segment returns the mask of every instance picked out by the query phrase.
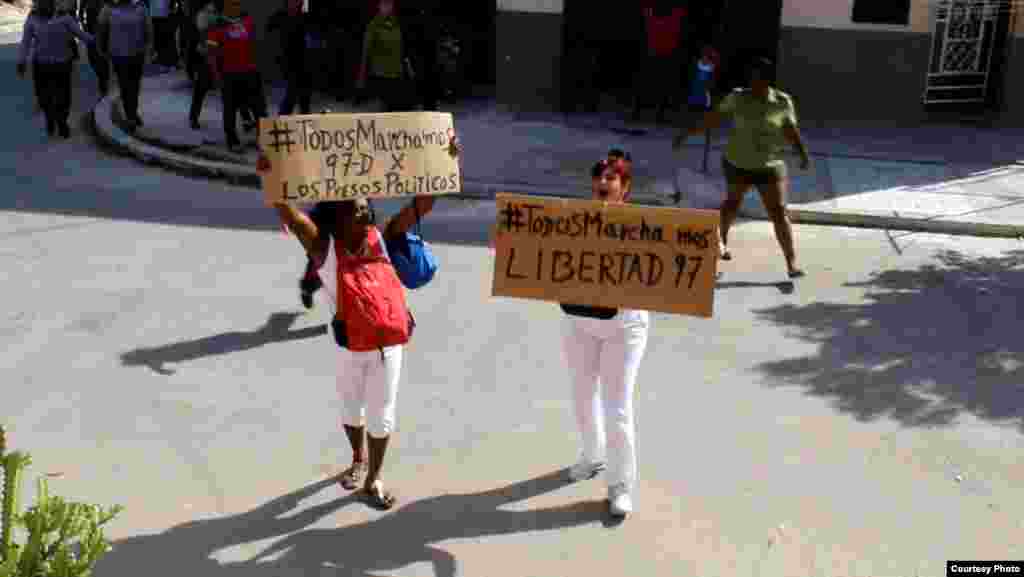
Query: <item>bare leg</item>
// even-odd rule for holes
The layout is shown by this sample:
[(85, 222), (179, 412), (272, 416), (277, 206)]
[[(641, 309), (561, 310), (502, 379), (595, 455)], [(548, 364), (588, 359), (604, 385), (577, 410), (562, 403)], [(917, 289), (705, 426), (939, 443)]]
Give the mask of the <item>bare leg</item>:
[(786, 260), (787, 270), (790, 277), (802, 276), (802, 271), (797, 267), (793, 234), (791, 222), (789, 218), (785, 203), (786, 192), (788, 187), (788, 179), (783, 178), (759, 188), (763, 203), (770, 216), (773, 223), (776, 237)]
[(752, 184), (746, 180), (741, 178), (731, 178), (727, 175), (727, 196), (721, 207), (720, 212), (721, 224), (720, 229), (722, 245), (722, 256), (723, 260), (727, 260), (731, 259), (731, 255), (726, 249), (728, 241), (728, 233), (737, 216), (739, 208), (745, 195), (750, 189)]

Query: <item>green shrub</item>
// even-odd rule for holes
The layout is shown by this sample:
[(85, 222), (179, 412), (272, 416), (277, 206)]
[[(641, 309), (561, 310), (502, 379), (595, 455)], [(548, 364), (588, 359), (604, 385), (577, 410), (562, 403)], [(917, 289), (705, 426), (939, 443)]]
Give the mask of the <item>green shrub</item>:
[[(58, 496), (50, 496), (47, 479), (38, 478), (36, 502), (24, 513), (20, 513), (19, 496), (24, 471), (31, 463), (30, 454), (19, 452), (7, 452), (5, 431), (0, 425), (0, 470), (3, 480), (0, 516), (0, 577), (89, 577), (98, 559), (110, 549), (111, 545), (104, 535), (103, 526), (121, 512), (122, 507), (116, 506), (105, 510), (93, 505), (68, 501)], [(20, 544), (15, 542), (14, 531), (15, 526), (22, 528), (26, 539)]]

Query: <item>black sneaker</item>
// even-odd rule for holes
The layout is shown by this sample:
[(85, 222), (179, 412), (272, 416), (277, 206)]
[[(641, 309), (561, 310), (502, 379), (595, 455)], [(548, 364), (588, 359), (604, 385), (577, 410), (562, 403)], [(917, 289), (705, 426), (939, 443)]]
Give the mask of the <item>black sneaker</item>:
[(313, 293), (302, 290), (300, 290), (300, 299), (304, 307), (308, 310), (312, 309), (314, 304), (313, 299)]
[(58, 124), (58, 127), (60, 136), (65, 139), (70, 139), (70, 129), (69, 125), (66, 120)]
[(56, 124), (53, 120), (47, 119), (46, 124), (46, 130), (48, 135), (53, 136), (56, 131)]

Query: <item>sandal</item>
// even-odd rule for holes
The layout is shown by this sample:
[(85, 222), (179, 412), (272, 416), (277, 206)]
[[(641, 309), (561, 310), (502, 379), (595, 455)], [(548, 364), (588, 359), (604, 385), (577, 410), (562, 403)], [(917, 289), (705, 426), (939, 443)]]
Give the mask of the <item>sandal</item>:
[(389, 510), (395, 505), (395, 497), (384, 488), (380, 480), (376, 480), (369, 488), (364, 488), (363, 494), (369, 504), (374, 507), (381, 510)]
[(801, 269), (794, 269), (787, 272), (790, 279), (800, 278), (805, 276), (805, 272)]
[(350, 468), (343, 472), (339, 480), (342, 487), (346, 490), (352, 491), (359, 487), (366, 472), (366, 466), (365, 462), (355, 462)]

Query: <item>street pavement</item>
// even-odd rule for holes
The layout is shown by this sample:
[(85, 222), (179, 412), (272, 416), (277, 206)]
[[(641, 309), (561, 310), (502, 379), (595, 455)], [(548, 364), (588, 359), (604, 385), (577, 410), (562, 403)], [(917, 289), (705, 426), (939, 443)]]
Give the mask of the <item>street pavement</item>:
[[(295, 289), (305, 258), (253, 189), (172, 174), (102, 151), (79, 129), (70, 141), (48, 141), (31, 107), (29, 82), (0, 79), (0, 103), (8, 113), (0, 153), (0, 267), (8, 306), (0, 332), (0, 419), (11, 426), (11, 447), (33, 453), (32, 475), (53, 473), (52, 490), (76, 499), (128, 507), (108, 531), (116, 546), (97, 566), (96, 577), (376, 575), (414, 576), (719, 575), (942, 576), (948, 559), (1024, 559), (1024, 350), (1019, 339), (1024, 270), (1022, 241), (797, 225), (798, 250), (809, 277), (789, 284), (768, 222), (741, 222), (733, 233), (711, 320), (655, 314), (637, 397), (641, 477), (636, 513), (619, 526), (604, 518), (600, 480), (570, 485), (561, 480), (576, 451), (565, 370), (559, 355), (559, 311), (554, 304), (489, 297), (492, 261), (484, 236), (495, 215), (493, 202), (444, 198), (423, 225), (443, 267), (433, 283), (409, 295), (420, 324), (402, 370), (398, 428), (383, 476), (401, 499), (394, 512), (372, 512), (329, 480), (351, 458), (340, 425), (326, 303), (303, 313)], [(76, 117), (83, 118), (98, 97), (85, 65), (76, 70)], [(13, 70), (13, 46), (0, 47), (0, 65)]]

